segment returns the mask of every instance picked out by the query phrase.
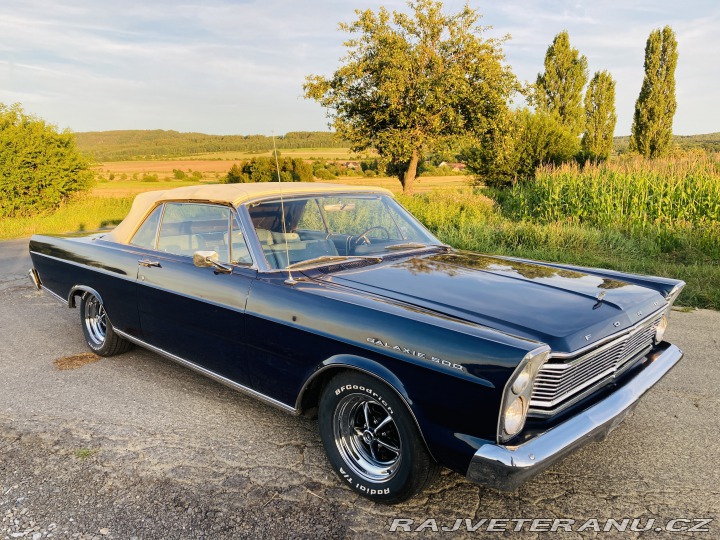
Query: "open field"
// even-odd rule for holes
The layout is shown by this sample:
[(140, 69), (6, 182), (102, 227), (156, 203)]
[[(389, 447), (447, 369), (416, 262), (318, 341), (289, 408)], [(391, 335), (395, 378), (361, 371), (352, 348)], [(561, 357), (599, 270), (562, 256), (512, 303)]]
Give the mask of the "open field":
[[(219, 176), (225, 175), (232, 164), (216, 161), (184, 161), (170, 161), (146, 162), (134, 161), (106, 163), (101, 166), (103, 170), (114, 174), (117, 179), (98, 182), (91, 191), (91, 195), (97, 197), (121, 197), (132, 196), (145, 191), (163, 190), (202, 183), (217, 183)], [(469, 176), (459, 175), (457, 176), (432, 176), (416, 178), (414, 188), (417, 193), (423, 193), (441, 189), (468, 186)], [(343, 176), (326, 182), (353, 185), (365, 185), (382, 187), (398, 193), (403, 190), (398, 178), (387, 177)], [(199, 181), (187, 180), (175, 180), (172, 176), (174, 168), (188, 173), (188, 169), (203, 173), (203, 179)], [(159, 175), (160, 181), (150, 182), (140, 180), (143, 174)], [(119, 179), (124, 173), (127, 179)], [(132, 175), (137, 175), (137, 179), (133, 179)]]
[[(279, 157), (288, 157), (300, 159), (353, 160), (361, 159), (369, 156), (353, 152), (348, 148), (302, 148), (298, 149), (278, 149)], [(273, 154), (271, 150), (264, 152), (244, 152), (238, 151), (216, 152), (201, 154), (180, 158), (182, 160), (188, 159), (193, 160), (220, 160), (243, 161), (251, 159), (254, 157), (271, 157)]]

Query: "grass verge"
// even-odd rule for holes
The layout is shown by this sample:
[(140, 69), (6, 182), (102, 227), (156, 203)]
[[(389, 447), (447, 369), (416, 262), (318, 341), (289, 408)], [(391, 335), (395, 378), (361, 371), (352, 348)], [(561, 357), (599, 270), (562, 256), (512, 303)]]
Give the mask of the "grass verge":
[(105, 197), (87, 196), (68, 203), (52, 214), (28, 217), (3, 218), (0, 222), (0, 240), (28, 237), (35, 233), (51, 234), (82, 231), (90, 231), (115, 225), (121, 221), (128, 212), (132, 203), (132, 197), (111, 198)]

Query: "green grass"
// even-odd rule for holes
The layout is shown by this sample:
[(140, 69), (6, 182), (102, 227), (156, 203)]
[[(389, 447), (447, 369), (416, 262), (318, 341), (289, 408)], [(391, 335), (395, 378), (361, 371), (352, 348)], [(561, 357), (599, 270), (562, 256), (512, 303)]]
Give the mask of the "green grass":
[(80, 448), (75, 451), (75, 457), (83, 461), (88, 459), (97, 453), (99, 451), (92, 449), (84, 448)]
[(28, 237), (37, 233), (48, 234), (95, 230), (104, 227), (114, 226), (122, 220), (129, 211), (132, 201), (131, 197), (116, 198), (87, 196), (73, 201), (65, 205), (53, 214), (31, 217), (3, 218), (0, 222), (0, 240)]

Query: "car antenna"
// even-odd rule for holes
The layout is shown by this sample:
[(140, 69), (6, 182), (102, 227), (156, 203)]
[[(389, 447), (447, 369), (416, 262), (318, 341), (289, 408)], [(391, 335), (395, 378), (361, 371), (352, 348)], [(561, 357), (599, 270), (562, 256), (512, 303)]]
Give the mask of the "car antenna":
[(289, 267), (290, 263), (288, 242), (283, 195), (282, 185), (282, 181), (280, 173), (279, 164), (275, 139), (274, 131), (272, 132), (273, 148), (278, 182), (280, 182), (279, 191), (280, 189), (281, 216), (282, 228), (286, 254), (288, 277), (285, 281), (285, 283), (292, 286), (298, 282), (292, 277), (292, 271)]

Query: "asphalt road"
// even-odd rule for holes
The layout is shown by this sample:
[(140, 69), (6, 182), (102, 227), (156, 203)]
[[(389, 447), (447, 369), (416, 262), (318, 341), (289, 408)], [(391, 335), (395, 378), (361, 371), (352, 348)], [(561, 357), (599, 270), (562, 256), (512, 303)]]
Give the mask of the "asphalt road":
[[(446, 471), (431, 489), (410, 502), (392, 507), (376, 505), (353, 494), (336, 478), (325, 460), (315, 421), (289, 416), (141, 349), (69, 370), (57, 370), (54, 360), (86, 351), (77, 313), (31, 286), (25, 275), (30, 265), (25, 240), (0, 244), (0, 538), (190, 538), (279, 538), (408, 537), (416, 534), (389, 531), (394, 518), (413, 520), (411, 530), (424, 526), (424, 536), (501, 537), (502, 532), (467, 532), (466, 518), (475, 527), (481, 519), (545, 519), (535, 526), (542, 531), (555, 519), (576, 520), (572, 532), (562, 532), (561, 537), (675, 538), (694, 534), (662, 530), (672, 519), (671, 528), (699, 525), (696, 519), (714, 519), (695, 537), (720, 538), (720, 400), (718, 396), (720, 313), (709, 311), (673, 312), (668, 338), (686, 351), (686, 358), (640, 402), (635, 413), (602, 442), (589, 445), (510, 495), (467, 483), (462, 476)], [(637, 519), (636, 530), (651, 525), (649, 532), (598, 533), (608, 520)], [(544, 537), (524, 522), (521, 537)], [(451, 528), (461, 519), (459, 531), (442, 533), (441, 527)], [(519, 522), (510, 521), (495, 526), (513, 529)]]

